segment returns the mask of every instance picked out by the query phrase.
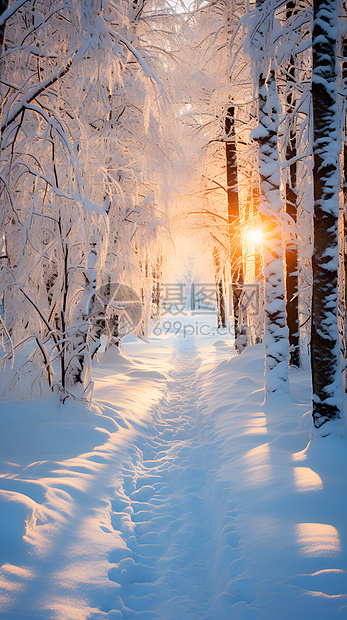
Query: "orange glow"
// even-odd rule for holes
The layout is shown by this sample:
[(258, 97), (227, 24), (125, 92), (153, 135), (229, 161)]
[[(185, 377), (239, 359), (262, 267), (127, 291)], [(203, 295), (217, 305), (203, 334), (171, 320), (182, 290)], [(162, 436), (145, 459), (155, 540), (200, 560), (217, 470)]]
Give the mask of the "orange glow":
[(316, 490), (323, 488), (322, 480), (318, 474), (308, 467), (294, 467), (294, 475), (296, 487), (299, 492), (302, 492)]
[(260, 218), (253, 218), (243, 223), (243, 245), (244, 267), (244, 282), (247, 284), (254, 282), (258, 279), (260, 270), (261, 258), (261, 253), (263, 241), (263, 232), (260, 223)]
[(262, 232), (260, 228), (255, 228), (255, 227), (249, 229), (246, 234), (247, 238), (247, 240), (251, 246), (261, 245), (262, 241)]
[(254, 448), (248, 451), (243, 457), (246, 465), (245, 472), (247, 479), (249, 485), (255, 487), (268, 484), (272, 478), (272, 467), (270, 461), (270, 453), (269, 444), (265, 443)]
[(296, 527), (297, 542), (301, 548), (303, 555), (313, 557), (322, 556), (326, 557), (335, 555), (341, 551), (340, 539), (336, 528), (329, 524), (315, 523), (299, 523)]

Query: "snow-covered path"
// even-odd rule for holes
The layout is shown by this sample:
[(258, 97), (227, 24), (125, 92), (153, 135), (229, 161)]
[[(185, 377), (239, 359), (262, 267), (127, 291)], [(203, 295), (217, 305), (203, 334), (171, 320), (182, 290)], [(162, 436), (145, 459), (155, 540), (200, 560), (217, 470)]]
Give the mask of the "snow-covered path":
[[(14, 554), (2, 565), (0, 587), (5, 618), (57, 619), (146, 618), (176, 619), (227, 618), (231, 603), (225, 591), (226, 580), (231, 578), (224, 565), (223, 548), (227, 547), (237, 561), (237, 542), (228, 492), (223, 494), (223, 483), (217, 481), (216, 475), (221, 465), (217, 439), (210, 418), (203, 416), (199, 408), (201, 386), (198, 375), (200, 359), (193, 340), (176, 339), (161, 353), (170, 357), (166, 375), (155, 370), (148, 360), (144, 368), (127, 369), (128, 375), (113, 375), (100, 370), (96, 393), (103, 416), (110, 415), (117, 428), (115, 433), (109, 425), (108, 442), (92, 450), (62, 461), (39, 460), (27, 463), (3, 480), (3, 489), (11, 488), (11, 506), (32, 510), (32, 517), (27, 520), (24, 538), (34, 546), (24, 551), (21, 528), (11, 546), (24, 554), (20, 567), (16, 561), (20, 558)], [(111, 411), (110, 402), (116, 403), (116, 411)]]
[[(174, 619), (227, 618), (223, 613), (223, 601), (218, 600), (218, 594), (224, 591), (223, 568), (217, 558), (218, 542), (214, 533), (223, 529), (223, 539), (233, 540), (237, 558), (237, 542), (232, 525), (232, 514), (228, 509), (222, 487), (215, 479), (215, 468), (209, 466), (218, 460), (217, 444), (211, 428), (206, 424), (197, 407), (199, 396), (199, 385), (196, 373), (199, 363), (197, 353), (190, 348), (175, 354), (175, 369), (171, 374), (166, 393), (157, 407), (146, 436), (138, 447), (137, 456), (121, 474), (119, 487), (113, 502), (112, 526), (118, 531), (122, 531), (127, 547), (110, 555), (110, 561), (116, 563), (108, 575), (120, 586), (118, 594), (126, 609), (124, 618), (138, 617), (136, 612), (143, 611), (141, 617)], [(216, 525), (215, 517), (223, 513), (225, 523)], [(216, 511), (216, 503), (225, 504)]]
[(345, 619), (347, 606), (347, 543), (346, 440), (309, 442), (309, 374), (305, 369), (292, 375), (292, 393), (265, 405), (263, 387), (264, 351), (261, 345), (250, 347), (239, 357), (224, 339), (180, 338), (171, 334), (152, 338), (149, 346), (134, 339), (127, 346), (131, 359), (110, 351), (94, 367), (96, 409), (87, 410), (71, 403), (59, 409), (54, 399), (0, 403), (0, 617), (6, 620), (266, 620)]

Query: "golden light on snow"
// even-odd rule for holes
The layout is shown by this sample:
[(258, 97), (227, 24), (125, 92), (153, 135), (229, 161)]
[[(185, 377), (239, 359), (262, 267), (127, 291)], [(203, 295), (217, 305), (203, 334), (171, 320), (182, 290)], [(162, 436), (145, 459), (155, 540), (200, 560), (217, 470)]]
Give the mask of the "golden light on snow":
[(15, 602), (14, 595), (24, 589), (28, 580), (34, 577), (34, 570), (30, 568), (16, 566), (9, 563), (6, 563), (1, 566), (0, 571), (0, 614), (11, 605)]
[(265, 443), (247, 452), (244, 457), (246, 465), (245, 473), (247, 477), (249, 486), (257, 486), (268, 483), (272, 477), (272, 469), (270, 461), (270, 453), (269, 444)]
[(250, 419), (250, 421), (246, 424), (247, 428), (245, 432), (246, 435), (266, 435), (267, 433), (266, 417), (262, 412)]
[(323, 484), (320, 476), (309, 467), (294, 467), (294, 477), (297, 490), (301, 492), (308, 491), (317, 490), (323, 488)]
[(335, 555), (341, 551), (341, 547), (339, 535), (335, 527), (329, 524), (313, 523), (298, 523), (296, 526), (296, 535), (297, 541), (303, 555), (312, 557), (325, 556), (331, 556)]

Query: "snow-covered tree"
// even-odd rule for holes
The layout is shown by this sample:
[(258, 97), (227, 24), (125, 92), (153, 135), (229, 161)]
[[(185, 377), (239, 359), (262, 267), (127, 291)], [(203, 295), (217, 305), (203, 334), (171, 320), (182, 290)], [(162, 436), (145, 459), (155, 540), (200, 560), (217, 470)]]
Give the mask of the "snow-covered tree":
[[(135, 288), (140, 288), (141, 272), (136, 262), (135, 246), (141, 248), (155, 242), (156, 232), (163, 221), (156, 208), (161, 197), (159, 174), (151, 175), (148, 161), (159, 144), (157, 119), (161, 97), (159, 81), (138, 50), (136, 31), (143, 3), (99, 3), (87, 0), (72, 0), (62, 6), (58, 3), (14, 2), (1, 17), (6, 26), (1, 59), (1, 172), (2, 227), (6, 251), (1, 270), (2, 288), (5, 298), (5, 324), (15, 350), (28, 340), (37, 344), (30, 357), (41, 387), (46, 381), (50, 388), (61, 392), (63, 399), (68, 394), (88, 400), (91, 390), (89, 371), (91, 354), (97, 349), (100, 330), (91, 320), (97, 287), (111, 281), (125, 281), (132, 273)], [(162, 152), (154, 161), (164, 160)]]
[(286, 323), (285, 290), (283, 268), (283, 243), (281, 225), (281, 214), (283, 207), (280, 191), (281, 175), (278, 148), (279, 108), (276, 80), (276, 70), (273, 54), (272, 40), (274, 12), (269, 9), (268, 3), (258, 0), (256, 14), (256, 24), (253, 39), (253, 57), (255, 80), (257, 87), (259, 124), (252, 132), (252, 138), (258, 142), (259, 148), (260, 202), (260, 212), (262, 216), (262, 225), (265, 289), (265, 334), (266, 358), (265, 387), (267, 396), (288, 388), (288, 329)]
[(313, 176), (314, 190), (314, 251), (312, 259), (313, 288), (312, 299), (311, 357), (313, 394), (313, 413), (314, 435), (323, 436), (344, 434), (342, 387), (340, 365), (340, 350), (337, 320), (337, 285), (339, 256), (338, 251), (339, 181), (339, 159), (340, 145), (337, 99), (336, 47), (337, 33), (337, 9), (335, 0), (314, 0), (313, 5), (314, 18), (313, 25), (312, 50), (313, 61), (312, 78), (313, 146), (314, 170)]

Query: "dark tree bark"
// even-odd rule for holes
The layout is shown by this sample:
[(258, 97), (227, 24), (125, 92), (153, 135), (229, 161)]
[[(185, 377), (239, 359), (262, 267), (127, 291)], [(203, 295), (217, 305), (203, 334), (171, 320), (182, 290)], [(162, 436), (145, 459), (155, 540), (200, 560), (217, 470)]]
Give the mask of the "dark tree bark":
[[(342, 209), (343, 213), (343, 272), (344, 284), (343, 293), (344, 315), (343, 340), (343, 349), (345, 360), (347, 357), (347, 245), (346, 241), (347, 231), (347, 119), (345, 116), (344, 123), (344, 133), (343, 156), (343, 205)], [(342, 65), (342, 76), (345, 86), (347, 83), (347, 38), (343, 42), (342, 50), (344, 61)], [(347, 393), (347, 372), (345, 378), (345, 390)]]
[(338, 301), (337, 291), (338, 273), (339, 159), (338, 111), (337, 107), (336, 66), (337, 12), (335, 0), (314, 0), (313, 5), (314, 14), (312, 48), (313, 69), (312, 76), (313, 144), (314, 170), (313, 174), (314, 196), (314, 250), (312, 260), (313, 283), (312, 300), (311, 364), (313, 391), (313, 424), (316, 436), (340, 435), (344, 434), (342, 387), (340, 364), (340, 352), (337, 313)]
[(226, 307), (224, 290), (223, 279), (223, 275), (221, 269), (220, 259), (218, 249), (215, 247), (213, 251), (213, 260), (215, 272), (216, 291), (217, 311), (217, 324), (218, 328), (226, 328)]
[[(286, 249), (286, 303), (287, 323), (289, 331), (290, 357), (290, 365), (300, 367), (301, 363), (300, 358), (300, 347), (299, 338), (300, 334), (299, 319), (298, 290), (298, 250), (295, 241), (287, 244)], [(296, 224), (297, 218), (297, 165), (294, 161), (289, 166), (285, 189), (285, 201), (286, 211)], [(287, 114), (292, 114), (294, 110), (296, 101), (294, 89), (295, 81), (295, 74), (294, 57), (291, 55), (287, 72), (289, 91), (287, 98)], [(296, 127), (296, 121), (292, 117), (289, 122), (289, 134), (286, 149), (286, 160), (289, 161), (295, 158), (297, 154)], [(295, 11), (295, 1), (287, 2), (286, 15), (287, 21), (291, 18)]]
[(152, 302), (154, 306), (153, 314), (155, 317), (159, 317), (160, 311), (160, 292), (162, 280), (162, 273), (163, 255), (159, 254), (154, 265), (152, 269), (152, 277), (153, 281), (152, 286)]
[(232, 297), (234, 320), (235, 339), (240, 335), (242, 326), (239, 323), (239, 306), (243, 283), (242, 244), (242, 240), (240, 228), (240, 220), (238, 190), (237, 163), (237, 155), (235, 129), (235, 108), (232, 106), (228, 108), (225, 120), (226, 148), (227, 199), (228, 201), (228, 228), (230, 244), (230, 252), (231, 274)]

